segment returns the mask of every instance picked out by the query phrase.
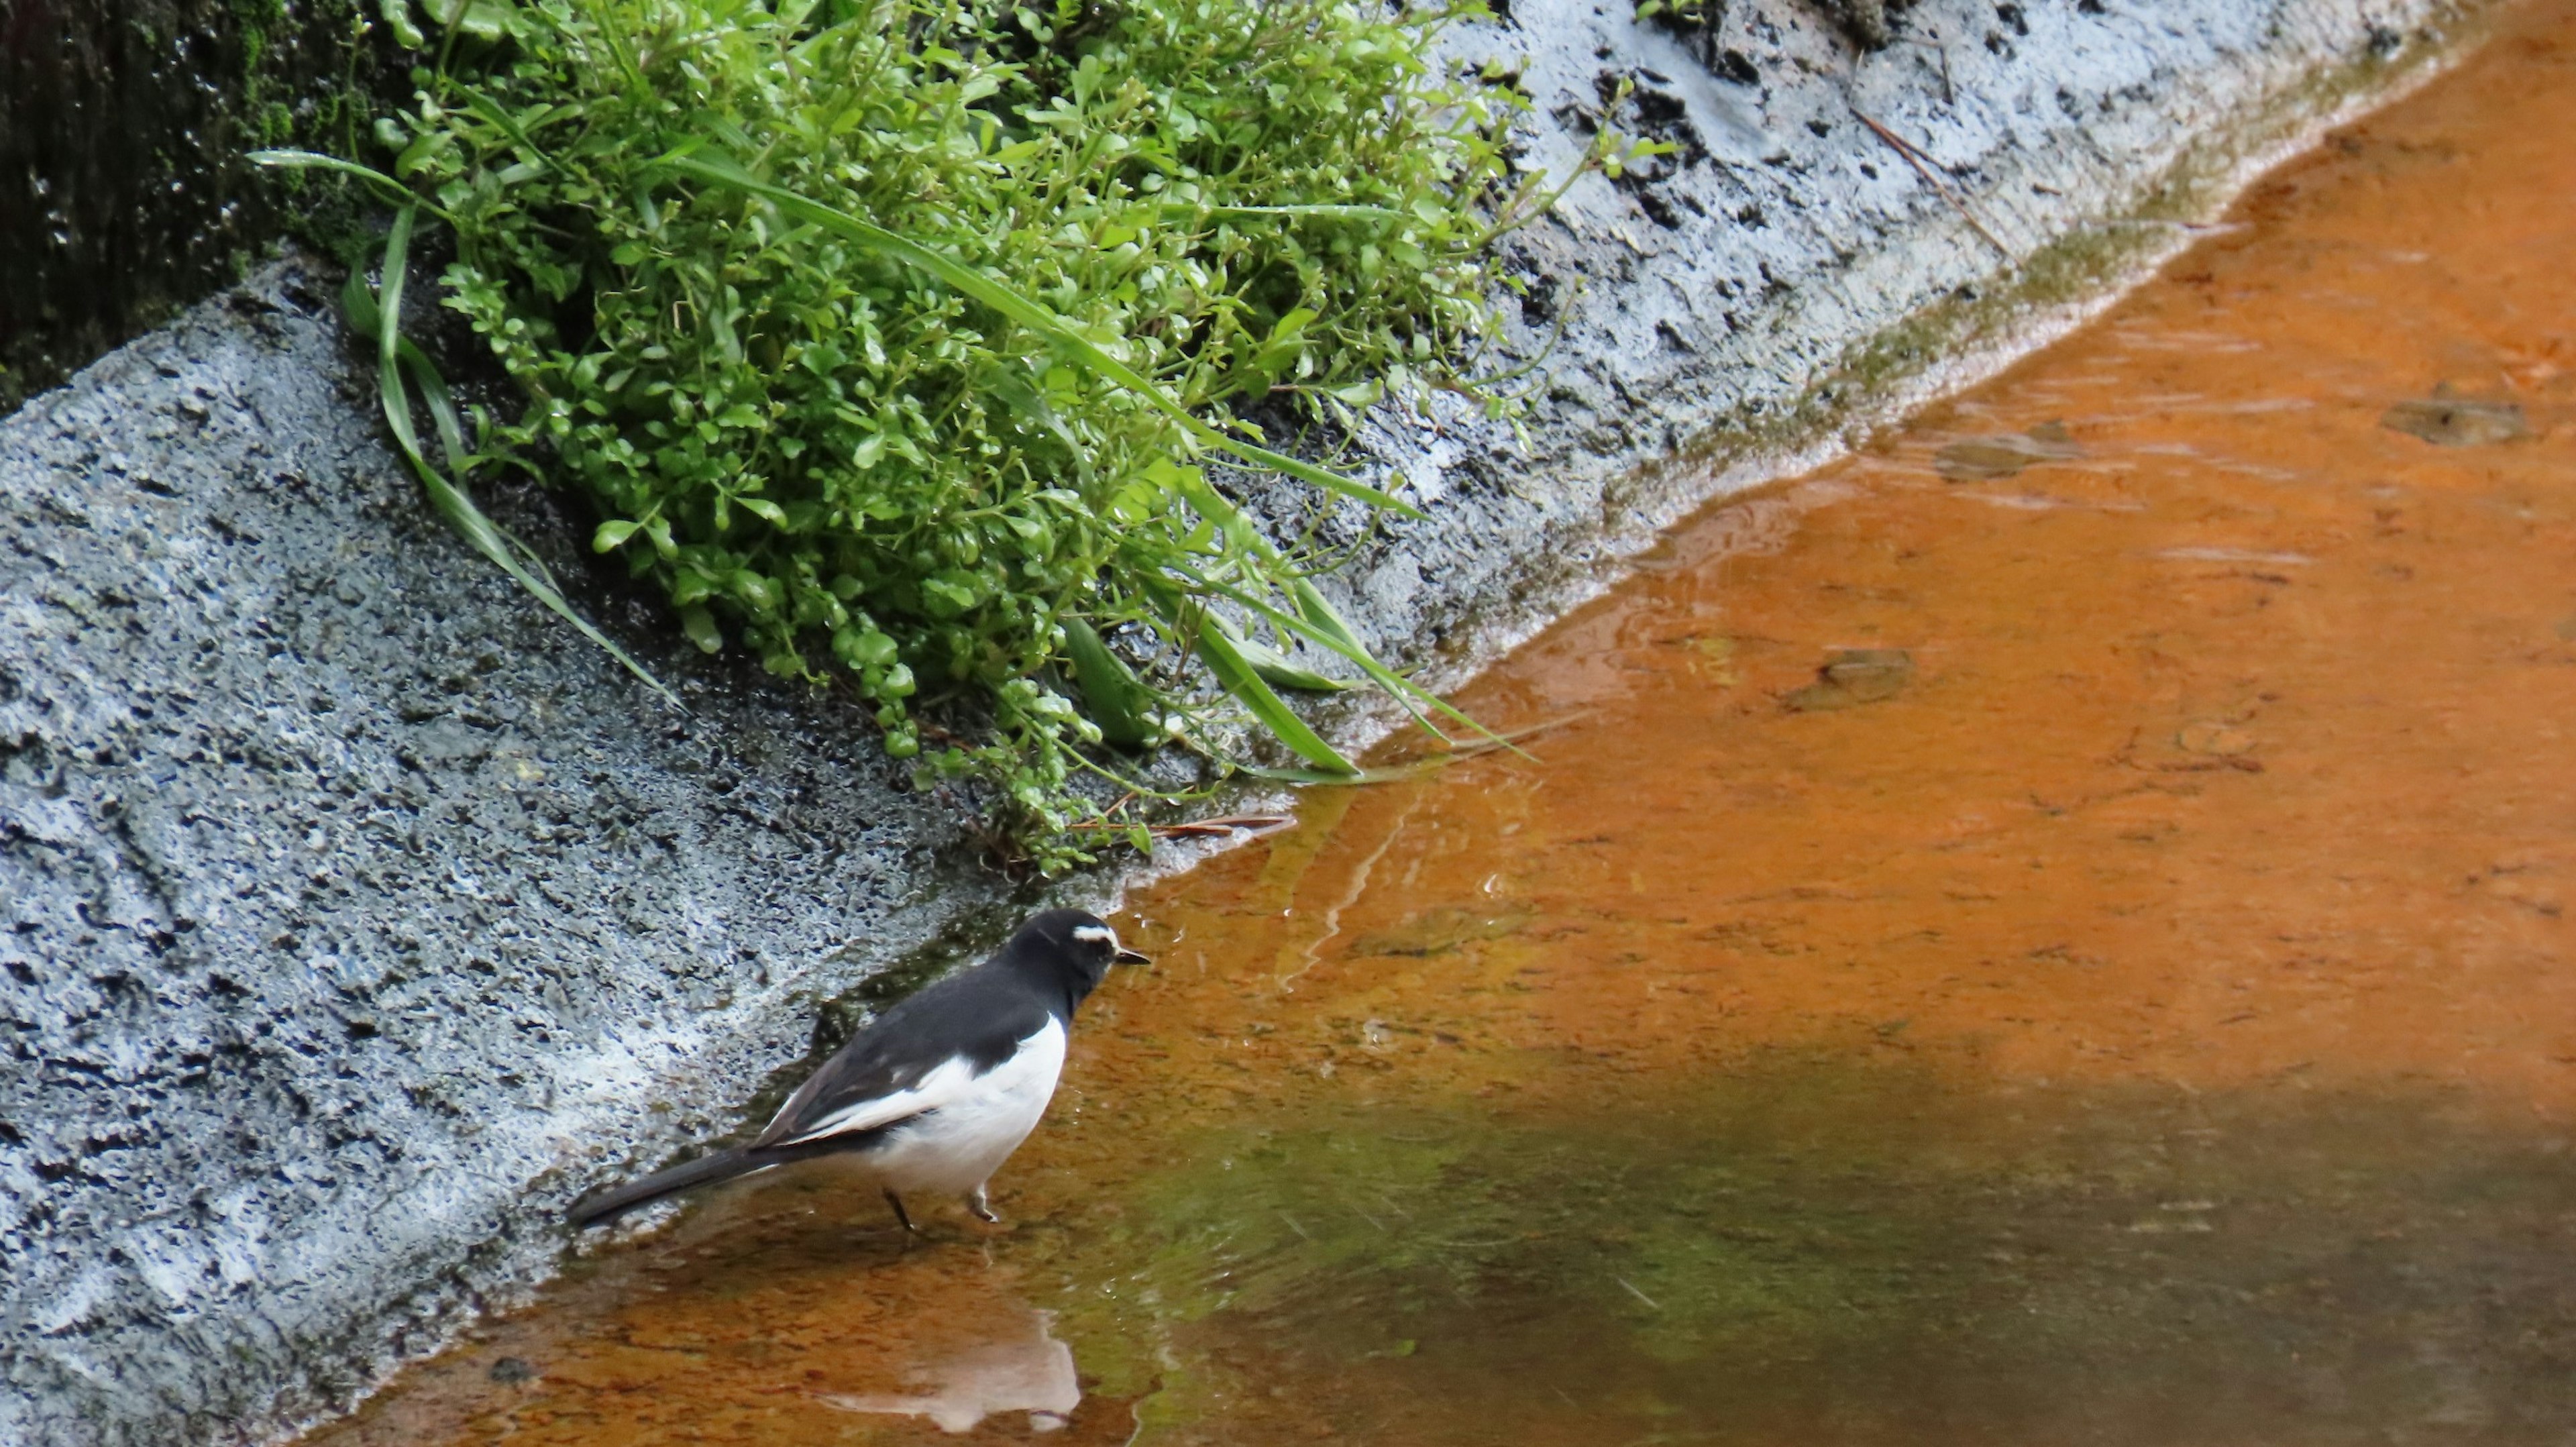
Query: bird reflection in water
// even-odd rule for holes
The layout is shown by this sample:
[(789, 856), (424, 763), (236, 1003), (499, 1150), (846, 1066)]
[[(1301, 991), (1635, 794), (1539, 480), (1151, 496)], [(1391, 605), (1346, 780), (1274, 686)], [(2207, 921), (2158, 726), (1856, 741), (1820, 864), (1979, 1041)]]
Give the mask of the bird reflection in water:
[(992, 1414), (1025, 1410), (1032, 1431), (1049, 1432), (1062, 1428), (1082, 1397), (1070, 1348), (1051, 1334), (1051, 1313), (1025, 1309), (1013, 1322), (1015, 1330), (916, 1364), (903, 1374), (906, 1384), (924, 1389), (908, 1394), (817, 1394), (820, 1402), (849, 1412), (924, 1417), (949, 1433), (969, 1432)]

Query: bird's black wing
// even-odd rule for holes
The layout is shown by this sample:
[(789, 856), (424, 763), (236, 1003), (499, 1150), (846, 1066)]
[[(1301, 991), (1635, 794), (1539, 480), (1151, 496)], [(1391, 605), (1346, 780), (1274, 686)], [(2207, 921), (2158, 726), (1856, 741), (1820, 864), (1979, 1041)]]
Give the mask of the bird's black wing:
[(836, 1052), (796, 1090), (748, 1150), (756, 1150), (843, 1135), (863, 1135), (946, 1104), (955, 1091), (1011, 1057), (1022, 1042), (1046, 1029), (1054, 1019), (1042, 1000), (1012, 974), (985, 965), (932, 985), (894, 1006)]

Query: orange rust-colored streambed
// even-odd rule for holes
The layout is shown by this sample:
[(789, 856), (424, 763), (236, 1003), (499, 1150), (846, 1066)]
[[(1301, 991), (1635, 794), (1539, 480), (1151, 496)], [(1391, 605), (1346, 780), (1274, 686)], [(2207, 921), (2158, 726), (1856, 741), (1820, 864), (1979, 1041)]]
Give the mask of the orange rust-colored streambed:
[(1052, 1118), (997, 1181), (998, 1230), (944, 1209), (907, 1253), (875, 1200), (818, 1168), (719, 1194), (660, 1232), (584, 1256), (527, 1311), (491, 1321), (314, 1440), (343, 1444), (869, 1443), (1056, 1432), (1069, 1443), (2564, 1442), (2576, 1426), (2576, 1028), (2576, 248), (2576, 2), (2525, 5), (2458, 71), (2265, 180), (2212, 237), (2093, 325), (1817, 474), (1707, 509), (1620, 586), (1496, 666), (1462, 701), (1499, 727), (1578, 716), (1532, 743), (1389, 786), (1310, 793), (1300, 825), (1141, 894), (1123, 924), (1161, 963), (1119, 976), (1089, 1010)]

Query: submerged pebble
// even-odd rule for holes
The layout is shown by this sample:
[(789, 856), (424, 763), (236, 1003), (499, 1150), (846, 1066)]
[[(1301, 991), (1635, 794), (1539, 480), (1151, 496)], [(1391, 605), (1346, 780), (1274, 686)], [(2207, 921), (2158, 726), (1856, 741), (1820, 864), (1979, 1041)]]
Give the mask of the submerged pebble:
[(2522, 439), (2530, 435), (2521, 406), (2512, 403), (2479, 401), (2437, 395), (2430, 398), (2399, 401), (2382, 414), (2381, 425), (2440, 446), (2456, 447), (2494, 444)]
[(2034, 427), (2024, 434), (2007, 434), (1967, 439), (1946, 445), (1935, 456), (1935, 466), (1942, 477), (1951, 482), (1995, 480), (2014, 476), (2038, 463), (2079, 458), (2085, 454), (2062, 422), (2051, 421)]
[(1910, 682), (1915, 668), (1910, 652), (1900, 649), (1870, 648), (1836, 650), (1818, 671), (1817, 681), (1791, 693), (1783, 701), (1786, 708), (1802, 712), (1830, 711), (1893, 698)]

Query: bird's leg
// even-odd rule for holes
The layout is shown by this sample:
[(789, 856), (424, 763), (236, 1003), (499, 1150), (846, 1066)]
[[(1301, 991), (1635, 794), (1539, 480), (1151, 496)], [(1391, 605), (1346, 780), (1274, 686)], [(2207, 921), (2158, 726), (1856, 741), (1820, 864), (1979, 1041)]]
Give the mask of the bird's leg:
[(917, 1233), (918, 1229), (911, 1220), (901, 1199), (893, 1189), (887, 1187), (882, 1194), (892, 1209), (902, 1229), (908, 1236)]
[(990, 1209), (986, 1185), (979, 1182), (967, 1195), (965, 1199), (968, 1210), (979, 1219), (990, 1224), (999, 1224), (1000, 1218)]

